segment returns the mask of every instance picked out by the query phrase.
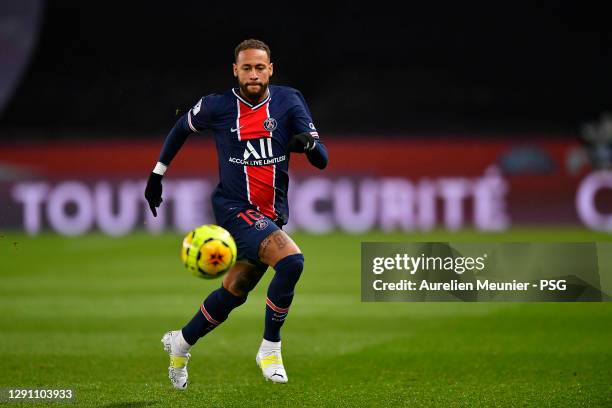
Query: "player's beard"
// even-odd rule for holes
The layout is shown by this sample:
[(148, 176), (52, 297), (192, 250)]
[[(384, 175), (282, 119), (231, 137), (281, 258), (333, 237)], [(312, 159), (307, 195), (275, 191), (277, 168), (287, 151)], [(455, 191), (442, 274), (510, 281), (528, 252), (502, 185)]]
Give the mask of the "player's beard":
[[(268, 83), (263, 83), (260, 82), (256, 83), (248, 83), (240, 84), (240, 88), (242, 95), (252, 102), (257, 103), (261, 101), (266, 94), (268, 87)], [(249, 85), (256, 85), (261, 85), (258, 87), (252, 87), (254, 86), (249, 87)], [(257, 89), (257, 91), (253, 91), (253, 89)]]

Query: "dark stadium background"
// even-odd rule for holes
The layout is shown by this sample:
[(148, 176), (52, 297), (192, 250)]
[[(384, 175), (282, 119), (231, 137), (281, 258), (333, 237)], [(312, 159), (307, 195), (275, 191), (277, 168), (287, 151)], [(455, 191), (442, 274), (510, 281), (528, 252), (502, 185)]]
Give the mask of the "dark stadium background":
[(438, 133), (459, 132), (539, 132), (554, 134), (576, 133), (583, 122), (596, 119), (605, 110), (611, 110), (612, 78), (612, 33), (603, 13), (597, 7), (577, 2), (543, 2), (527, 6), (509, 2), (481, 4), (412, 2), (402, 5), (343, 2), (292, 4), (284, 2), (259, 3), (183, 1), (177, 3), (161, 2), (104, 2), (52, 1), (40, 3), (40, 28), (30, 62), (11, 100), (1, 117), (0, 130), (4, 142), (21, 138), (106, 137), (120, 132), (123, 137), (143, 137), (168, 131), (175, 107), (190, 107), (199, 96), (234, 85), (230, 69), (235, 45), (244, 38), (257, 37), (270, 43), (276, 68), (274, 82), (301, 88), (323, 133), (344, 136), (369, 132), (410, 135), (416, 132)]

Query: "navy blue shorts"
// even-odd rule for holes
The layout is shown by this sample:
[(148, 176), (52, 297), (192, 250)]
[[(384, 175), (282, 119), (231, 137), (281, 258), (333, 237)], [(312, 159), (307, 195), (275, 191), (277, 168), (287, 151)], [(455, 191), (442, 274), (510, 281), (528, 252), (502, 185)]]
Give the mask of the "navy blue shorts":
[(259, 248), (262, 241), (271, 234), (276, 231), (282, 229), (282, 224), (278, 224), (251, 206), (239, 203), (226, 201), (221, 203), (214, 199), (213, 204), (213, 208), (217, 224), (229, 231), (236, 243), (238, 252), (237, 257), (238, 260), (247, 260), (251, 263), (260, 266), (263, 264), (259, 261)]

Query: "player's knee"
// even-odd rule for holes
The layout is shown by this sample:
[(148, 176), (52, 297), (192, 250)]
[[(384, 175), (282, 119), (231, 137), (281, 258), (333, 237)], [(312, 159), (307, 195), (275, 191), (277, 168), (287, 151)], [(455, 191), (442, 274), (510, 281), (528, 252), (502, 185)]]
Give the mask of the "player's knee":
[(239, 275), (229, 284), (228, 291), (234, 295), (234, 296), (245, 297), (245, 301), (248, 294), (256, 285), (258, 281), (254, 281), (247, 276), (243, 275)]
[(252, 265), (248, 264), (248, 266), (243, 265), (229, 272), (224, 279), (223, 286), (231, 293), (235, 296), (246, 297), (250, 291), (254, 289), (257, 284), (268, 268), (268, 265), (262, 264)]

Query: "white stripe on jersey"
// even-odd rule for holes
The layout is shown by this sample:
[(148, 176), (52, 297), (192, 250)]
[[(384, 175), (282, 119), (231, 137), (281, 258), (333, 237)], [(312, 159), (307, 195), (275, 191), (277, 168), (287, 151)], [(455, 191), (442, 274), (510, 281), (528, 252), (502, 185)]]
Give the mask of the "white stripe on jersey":
[(249, 203), (252, 204), (253, 204), (251, 200), (250, 194), (249, 177), (247, 170), (247, 166), (245, 164), (244, 169), (246, 183), (247, 197)]
[(275, 216), (275, 220), (278, 219), (278, 214), (276, 210), (275, 203), (276, 190), (275, 185), (275, 176), (276, 178), (275, 172), (276, 168), (276, 164), (274, 164), (273, 167), (273, 182), (272, 184), (273, 190), (272, 209), (276, 217)]
[(240, 123), (240, 102), (237, 98), (236, 102), (237, 104), (237, 109), (236, 128), (237, 129), (236, 131), (238, 136), (238, 140), (241, 140)]
[(194, 126), (192, 122), (191, 116), (192, 114), (192, 108), (189, 112), (188, 110), (188, 124), (190, 128), (193, 132), (198, 132), (198, 131)]

